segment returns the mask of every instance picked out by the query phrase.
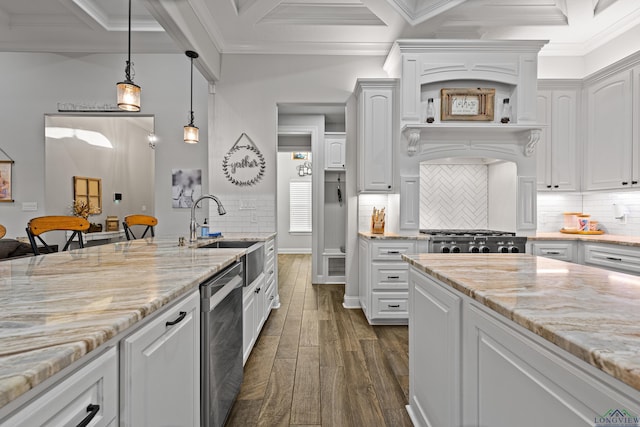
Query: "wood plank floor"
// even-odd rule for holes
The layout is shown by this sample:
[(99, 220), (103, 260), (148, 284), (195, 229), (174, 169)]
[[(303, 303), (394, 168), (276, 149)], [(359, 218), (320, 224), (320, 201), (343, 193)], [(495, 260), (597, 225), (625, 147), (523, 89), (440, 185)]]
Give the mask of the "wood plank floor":
[(311, 285), (311, 257), (307, 255), (280, 255), (278, 259), (281, 308), (273, 310), (245, 367), (245, 377), (239, 397), (232, 410), (227, 426), (352, 426), (357, 427), (412, 426), (404, 406), (408, 399), (408, 331), (406, 326), (369, 326), (361, 310), (347, 310), (342, 307), (344, 285)]

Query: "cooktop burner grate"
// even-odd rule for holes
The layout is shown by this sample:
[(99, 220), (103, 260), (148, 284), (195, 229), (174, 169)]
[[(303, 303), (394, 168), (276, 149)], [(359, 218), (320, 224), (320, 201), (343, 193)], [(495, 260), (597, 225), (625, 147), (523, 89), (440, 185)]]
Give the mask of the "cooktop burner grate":
[(478, 237), (508, 237), (515, 236), (515, 233), (511, 232), (498, 231), (494, 230), (478, 229), (473, 229), (469, 230), (463, 229), (423, 229), (419, 231), (421, 234), (435, 236), (449, 236)]

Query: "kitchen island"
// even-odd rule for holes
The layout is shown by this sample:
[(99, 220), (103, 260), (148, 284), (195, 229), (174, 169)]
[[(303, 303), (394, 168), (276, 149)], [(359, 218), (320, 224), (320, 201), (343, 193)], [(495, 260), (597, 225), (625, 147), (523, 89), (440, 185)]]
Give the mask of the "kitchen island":
[[(245, 253), (245, 249), (209, 249), (200, 247), (216, 242), (221, 239), (202, 239), (194, 245), (178, 247), (178, 237), (137, 240), (0, 263), (0, 407), (0, 425), (12, 414), (61, 381), (118, 345), (119, 341), (156, 316), (182, 301), (194, 300), (199, 306), (198, 285), (240, 259)], [(224, 237), (229, 240), (267, 240), (273, 238), (274, 233), (250, 234), (229, 234)], [(199, 332), (199, 314), (188, 312), (188, 319)], [(182, 315), (183, 311), (176, 311), (170, 320)]]
[(409, 412), (416, 426), (538, 426), (542, 425), (591, 426), (619, 412), (636, 416), (640, 415), (640, 279), (630, 275), (523, 254), (482, 255), (478, 254), (425, 254), (404, 256), (411, 266), (409, 282), (410, 374)]

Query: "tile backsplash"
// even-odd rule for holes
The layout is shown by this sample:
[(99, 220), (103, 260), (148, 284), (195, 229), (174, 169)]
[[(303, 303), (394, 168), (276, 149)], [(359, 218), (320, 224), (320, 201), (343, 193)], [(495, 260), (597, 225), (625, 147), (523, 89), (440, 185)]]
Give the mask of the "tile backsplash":
[(217, 215), (216, 204), (211, 200), (209, 221), (211, 231), (234, 232), (274, 232), (276, 228), (275, 214), (276, 208), (275, 198), (273, 194), (261, 195), (252, 195), (249, 197), (239, 194), (222, 194), (218, 195), (228, 213), (223, 216)]
[[(623, 192), (571, 193), (564, 194), (538, 193), (538, 232), (545, 232), (557, 231), (563, 227), (563, 212), (573, 211), (586, 213), (591, 215), (591, 219), (597, 221), (606, 232), (611, 234), (634, 235), (640, 235), (640, 191), (627, 191)], [(614, 204), (623, 205), (627, 214), (626, 224), (622, 224), (619, 220), (614, 219)]]
[(420, 228), (443, 229), (486, 229), (488, 222), (488, 166), (479, 164), (459, 165), (439, 165), (421, 164), (420, 169)]

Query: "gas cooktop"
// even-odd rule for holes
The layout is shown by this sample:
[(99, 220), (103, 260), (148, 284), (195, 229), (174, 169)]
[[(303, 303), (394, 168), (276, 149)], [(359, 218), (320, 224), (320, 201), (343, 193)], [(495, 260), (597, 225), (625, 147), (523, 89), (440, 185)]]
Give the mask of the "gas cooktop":
[(494, 230), (480, 229), (421, 229), (420, 232), (422, 234), (434, 236), (454, 236), (477, 237), (504, 237), (515, 236), (515, 233), (511, 232), (498, 231)]

